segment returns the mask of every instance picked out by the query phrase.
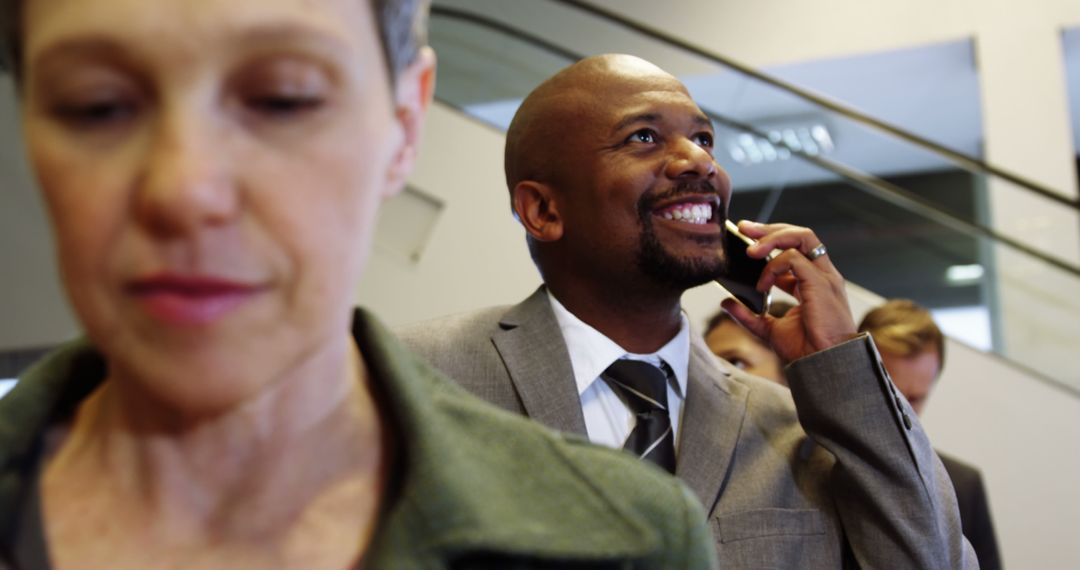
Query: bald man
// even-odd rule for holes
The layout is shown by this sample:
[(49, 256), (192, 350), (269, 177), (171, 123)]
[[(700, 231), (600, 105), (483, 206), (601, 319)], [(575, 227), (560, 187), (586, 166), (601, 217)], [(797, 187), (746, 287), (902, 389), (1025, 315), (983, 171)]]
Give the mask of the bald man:
[(403, 331), (405, 342), (476, 395), (562, 431), (576, 433), (602, 445), (623, 448), (683, 478), (706, 507), (722, 566), (744, 568), (946, 568), (975, 567), (974, 556), (963, 539), (951, 485), (909, 406), (895, 397), (868, 335), (858, 335), (844, 293), (844, 282), (811, 229), (781, 224), (739, 224), (744, 233), (760, 241), (748, 253), (762, 259), (774, 248), (784, 252), (769, 262), (758, 288), (776, 285), (796, 295), (802, 304), (781, 318), (759, 317), (730, 299), (724, 308), (789, 362), (790, 391), (717, 360), (690, 330), (679, 301), (683, 292), (726, 271), (723, 227), (731, 191), (728, 177), (712, 158), (713, 126), (677, 79), (644, 60), (622, 54), (583, 59), (541, 84), (522, 103), (506, 135), (505, 168), (511, 202), (545, 285), (517, 306), (492, 308), (422, 324)]

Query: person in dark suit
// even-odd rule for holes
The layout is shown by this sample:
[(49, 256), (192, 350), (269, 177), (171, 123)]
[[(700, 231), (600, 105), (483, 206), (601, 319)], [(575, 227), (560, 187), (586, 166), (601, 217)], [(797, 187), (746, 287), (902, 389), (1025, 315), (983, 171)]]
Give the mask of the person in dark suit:
[(43, 357), (0, 402), (0, 569), (30, 570), (55, 568), (370, 569), (610, 568), (710, 570), (716, 562), (701, 507), (680, 481), (620, 453), (558, 434), (472, 397), (409, 352), (368, 312), (353, 309), (354, 293), (366, 263), (380, 203), (400, 190), (412, 166), (433, 87), (435, 55), (426, 45), (426, 3), (421, 0), (260, 0), (256, 2), (166, 0), (16, 0), (0, 3), (0, 45), (17, 81), (24, 137), (50, 215), (66, 290), (86, 335)]
[(951, 485), (909, 406), (894, 397), (869, 336), (857, 334), (845, 295), (844, 281), (811, 229), (781, 224), (739, 223), (741, 231), (760, 242), (747, 252), (760, 259), (779, 249), (757, 284), (762, 291), (776, 284), (802, 301), (782, 318), (756, 316), (732, 299), (723, 305), (744, 326), (769, 343), (786, 360), (790, 391), (717, 359), (691, 331), (679, 303), (684, 291), (725, 271), (724, 224), (732, 186), (712, 156), (713, 126), (677, 79), (647, 61), (628, 55), (603, 55), (582, 59), (541, 84), (523, 102), (506, 133), (505, 168), (513, 211), (525, 229), (530, 251), (545, 284), (516, 306), (491, 308), (416, 325), (400, 332), (405, 343), (475, 394), (548, 426), (627, 451), (683, 478), (707, 509), (721, 566), (741, 568), (838, 568), (853, 564), (868, 568), (957, 568), (974, 566), (974, 556), (962, 537)]
[[(921, 414), (944, 366), (945, 356), (944, 336), (928, 310), (913, 301), (895, 298), (868, 312), (859, 325), (859, 330), (870, 333), (879, 349), (887, 371), (896, 387), (905, 397), (917, 414)], [(981, 568), (996, 570), (1002, 566), (983, 480), (978, 469), (959, 460), (938, 452), (955, 490), (964, 534), (975, 550)]]

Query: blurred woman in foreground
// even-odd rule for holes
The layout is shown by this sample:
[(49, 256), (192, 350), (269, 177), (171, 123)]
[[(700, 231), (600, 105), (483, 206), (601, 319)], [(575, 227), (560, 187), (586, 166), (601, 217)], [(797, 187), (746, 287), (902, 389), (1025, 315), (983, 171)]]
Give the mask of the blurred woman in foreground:
[(675, 482), (638, 466), (632, 459), (570, 443), (468, 398), (402, 350), (370, 315), (350, 308), (366, 260), (379, 202), (399, 190), (412, 165), (422, 120), (433, 89), (434, 55), (424, 46), (421, 2), (342, 0), (25, 0), (3, 2), (6, 44), (19, 85), (25, 141), (53, 222), (64, 284), (88, 338), (61, 348), (30, 371), (0, 404), (0, 565), (21, 568), (314, 568), (483, 566), (518, 560), (634, 560), (651, 567), (708, 567), (712, 551), (698, 509)]

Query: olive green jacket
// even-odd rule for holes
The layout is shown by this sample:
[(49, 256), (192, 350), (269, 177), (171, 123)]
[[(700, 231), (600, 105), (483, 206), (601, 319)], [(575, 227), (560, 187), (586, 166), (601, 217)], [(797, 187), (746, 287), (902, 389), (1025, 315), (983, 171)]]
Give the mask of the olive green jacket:
[[(379, 528), (362, 565), (366, 568), (615, 568), (702, 569), (715, 567), (713, 550), (701, 507), (686, 489), (674, 479), (620, 452), (594, 447), (577, 438), (560, 434), (474, 399), (403, 348), (370, 314), (358, 309), (352, 331), (371, 374), (382, 409), (393, 424), (398, 447), (394, 496), (382, 515)], [(59, 349), (30, 370), (0, 403), (0, 568), (20, 568), (14, 552), (20, 515), (37, 506), (31, 499), (41, 437), (50, 425), (68, 415), (105, 377), (105, 367), (99, 355), (86, 342), (75, 342)], [(40, 544), (40, 529), (32, 529)]]

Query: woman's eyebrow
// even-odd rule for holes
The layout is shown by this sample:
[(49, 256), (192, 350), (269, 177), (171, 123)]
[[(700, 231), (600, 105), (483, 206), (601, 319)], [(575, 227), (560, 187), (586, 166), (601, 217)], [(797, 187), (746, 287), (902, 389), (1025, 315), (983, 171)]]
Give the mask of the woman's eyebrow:
[[(311, 26), (291, 22), (258, 24), (228, 32), (220, 43), (237, 45), (252, 49), (265, 49), (286, 46), (303, 46), (319, 53), (340, 53), (348, 49), (347, 43), (329, 31)], [(125, 38), (106, 32), (90, 32), (53, 41), (33, 57), (29, 64), (35, 67), (47, 66), (55, 61), (70, 58), (106, 57), (128, 59), (144, 51), (146, 43), (140, 38)], [(204, 49), (205, 44), (189, 40), (193, 51)]]
[(50, 44), (40, 52), (35, 54), (30, 62), (30, 68), (43, 68), (55, 62), (70, 58), (121, 57), (126, 53), (123, 45), (112, 38), (103, 34), (95, 34), (62, 39)]
[(349, 49), (347, 42), (330, 31), (312, 26), (290, 22), (286, 23), (272, 23), (255, 25), (242, 30), (229, 40), (242, 45), (261, 47), (271, 47), (286, 44), (298, 44), (312, 47), (321, 51), (334, 52), (340, 52)]

